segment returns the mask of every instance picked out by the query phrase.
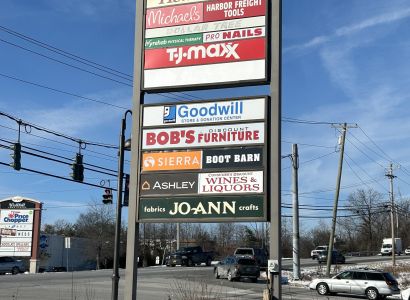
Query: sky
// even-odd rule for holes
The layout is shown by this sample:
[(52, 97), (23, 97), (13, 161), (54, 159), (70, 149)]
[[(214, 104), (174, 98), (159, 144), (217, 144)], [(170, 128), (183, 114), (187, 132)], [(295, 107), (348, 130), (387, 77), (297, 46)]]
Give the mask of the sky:
[[(410, 42), (408, 30), (410, 26), (410, 3), (406, 0), (284, 0), (282, 6), (282, 156), (290, 155), (292, 144), (298, 144), (300, 157), (299, 180), (300, 204), (312, 207), (333, 206), (339, 156), (338, 147), (339, 130), (329, 123), (346, 123), (357, 126), (348, 129), (345, 150), (340, 205), (346, 205), (347, 196), (359, 188), (372, 188), (381, 193), (388, 200), (389, 183), (384, 174), (391, 161), (394, 166), (396, 196), (408, 197), (410, 182), (409, 134), (410, 120), (407, 115), (410, 110), (409, 93)], [(106, 145), (117, 145), (121, 119), (125, 110), (132, 107), (132, 82), (135, 15), (135, 3), (131, 0), (74, 0), (70, 1), (48, 0), (1, 0), (0, 8), (0, 111), (41, 127), (79, 139)], [(73, 223), (91, 202), (101, 203), (103, 189), (23, 171), (14, 171), (11, 167), (0, 165), (0, 199), (18, 195), (36, 199), (44, 203), (43, 224), (65, 219)], [(21, 144), (73, 160), (78, 149), (78, 143), (41, 131), (27, 127), (21, 129)], [(115, 171), (117, 167), (117, 153), (115, 149), (88, 145), (82, 152), (86, 162)], [(267, 86), (205, 91), (190, 91), (189, 95), (206, 99), (219, 99), (268, 93)], [(70, 166), (22, 154), (22, 166), (69, 178)], [(291, 177), (290, 158), (282, 158), (282, 201), (285, 206), (291, 203)], [(29, 42), (27, 37), (54, 47), (101, 65), (98, 69), (79, 63)], [(18, 136), (18, 126), (8, 118), (0, 115), (0, 139), (16, 142)], [(315, 226), (321, 221), (329, 222), (331, 211), (321, 212), (301, 209), (302, 225)], [(86, 182), (116, 186), (115, 177), (106, 174), (85, 172)], [(193, 100), (186, 94), (173, 93), (164, 95), (150, 94), (146, 102)], [(7, 164), (11, 161), (10, 150), (0, 147), (0, 161)], [(292, 210), (284, 208), (283, 215), (289, 216)], [(128, 156), (124, 169), (130, 169)]]

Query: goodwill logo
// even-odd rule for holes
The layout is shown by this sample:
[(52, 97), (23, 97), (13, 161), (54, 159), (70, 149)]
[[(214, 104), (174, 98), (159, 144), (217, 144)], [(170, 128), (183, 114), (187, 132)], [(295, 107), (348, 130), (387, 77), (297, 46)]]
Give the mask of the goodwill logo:
[(234, 101), (230, 102), (221, 102), (201, 104), (190, 104), (178, 105), (164, 106), (164, 116), (163, 123), (176, 123), (177, 121), (181, 123), (210, 122), (215, 122), (235, 120), (240, 120), (244, 112), (244, 105), (243, 101)]
[(19, 212), (12, 211), (8, 213), (8, 214), (3, 220), (4, 223), (27, 223), (29, 220), (29, 215), (27, 214), (22, 214)]

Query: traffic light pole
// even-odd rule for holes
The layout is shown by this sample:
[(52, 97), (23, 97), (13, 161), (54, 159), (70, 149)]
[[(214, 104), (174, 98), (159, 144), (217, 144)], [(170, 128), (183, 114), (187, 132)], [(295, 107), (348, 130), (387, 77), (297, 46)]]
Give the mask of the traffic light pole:
[(132, 114), (132, 110), (127, 110), (124, 115), (124, 117), (122, 120), (120, 136), (119, 144), (119, 148), (118, 157), (119, 155), (118, 164), (118, 176), (117, 195), (116, 218), (115, 234), (114, 251), (113, 265), (112, 284), (112, 300), (117, 300), (118, 298), (119, 272), (119, 256), (120, 240), (121, 220), (123, 193), (124, 162), (125, 142), (126, 118), (128, 113)]

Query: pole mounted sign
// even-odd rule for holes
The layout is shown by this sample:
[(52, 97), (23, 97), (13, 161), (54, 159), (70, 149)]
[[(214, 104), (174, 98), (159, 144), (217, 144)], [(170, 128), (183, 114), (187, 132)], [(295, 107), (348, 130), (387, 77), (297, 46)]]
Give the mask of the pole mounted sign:
[(184, 0), (180, 1), (170, 0), (147, 0), (145, 7), (143, 59), (143, 81), (142, 86), (143, 90), (166, 89), (176, 89), (189, 86), (204, 87), (211, 85), (244, 84), (266, 83), (268, 79), (267, 62), (267, 0)]
[[(242, 220), (267, 220), (266, 194), (267, 168), (267, 141), (266, 136), (268, 104), (268, 97), (258, 97), (183, 103), (173, 103), (157, 105), (145, 105), (142, 110), (141, 163), (139, 186), (139, 217), (141, 221), (202, 221), (211, 219), (217, 221)], [(191, 125), (186, 127), (180, 127), (182, 124)]]

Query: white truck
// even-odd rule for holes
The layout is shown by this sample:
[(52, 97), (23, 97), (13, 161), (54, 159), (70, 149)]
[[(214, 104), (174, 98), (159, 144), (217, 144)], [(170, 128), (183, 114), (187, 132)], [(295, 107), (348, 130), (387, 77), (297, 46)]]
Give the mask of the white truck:
[[(380, 251), (382, 256), (387, 255), (392, 255), (392, 238), (384, 238), (383, 241), (382, 246)], [(395, 238), (395, 253), (399, 255), (402, 253), (402, 242), (401, 238)]]

